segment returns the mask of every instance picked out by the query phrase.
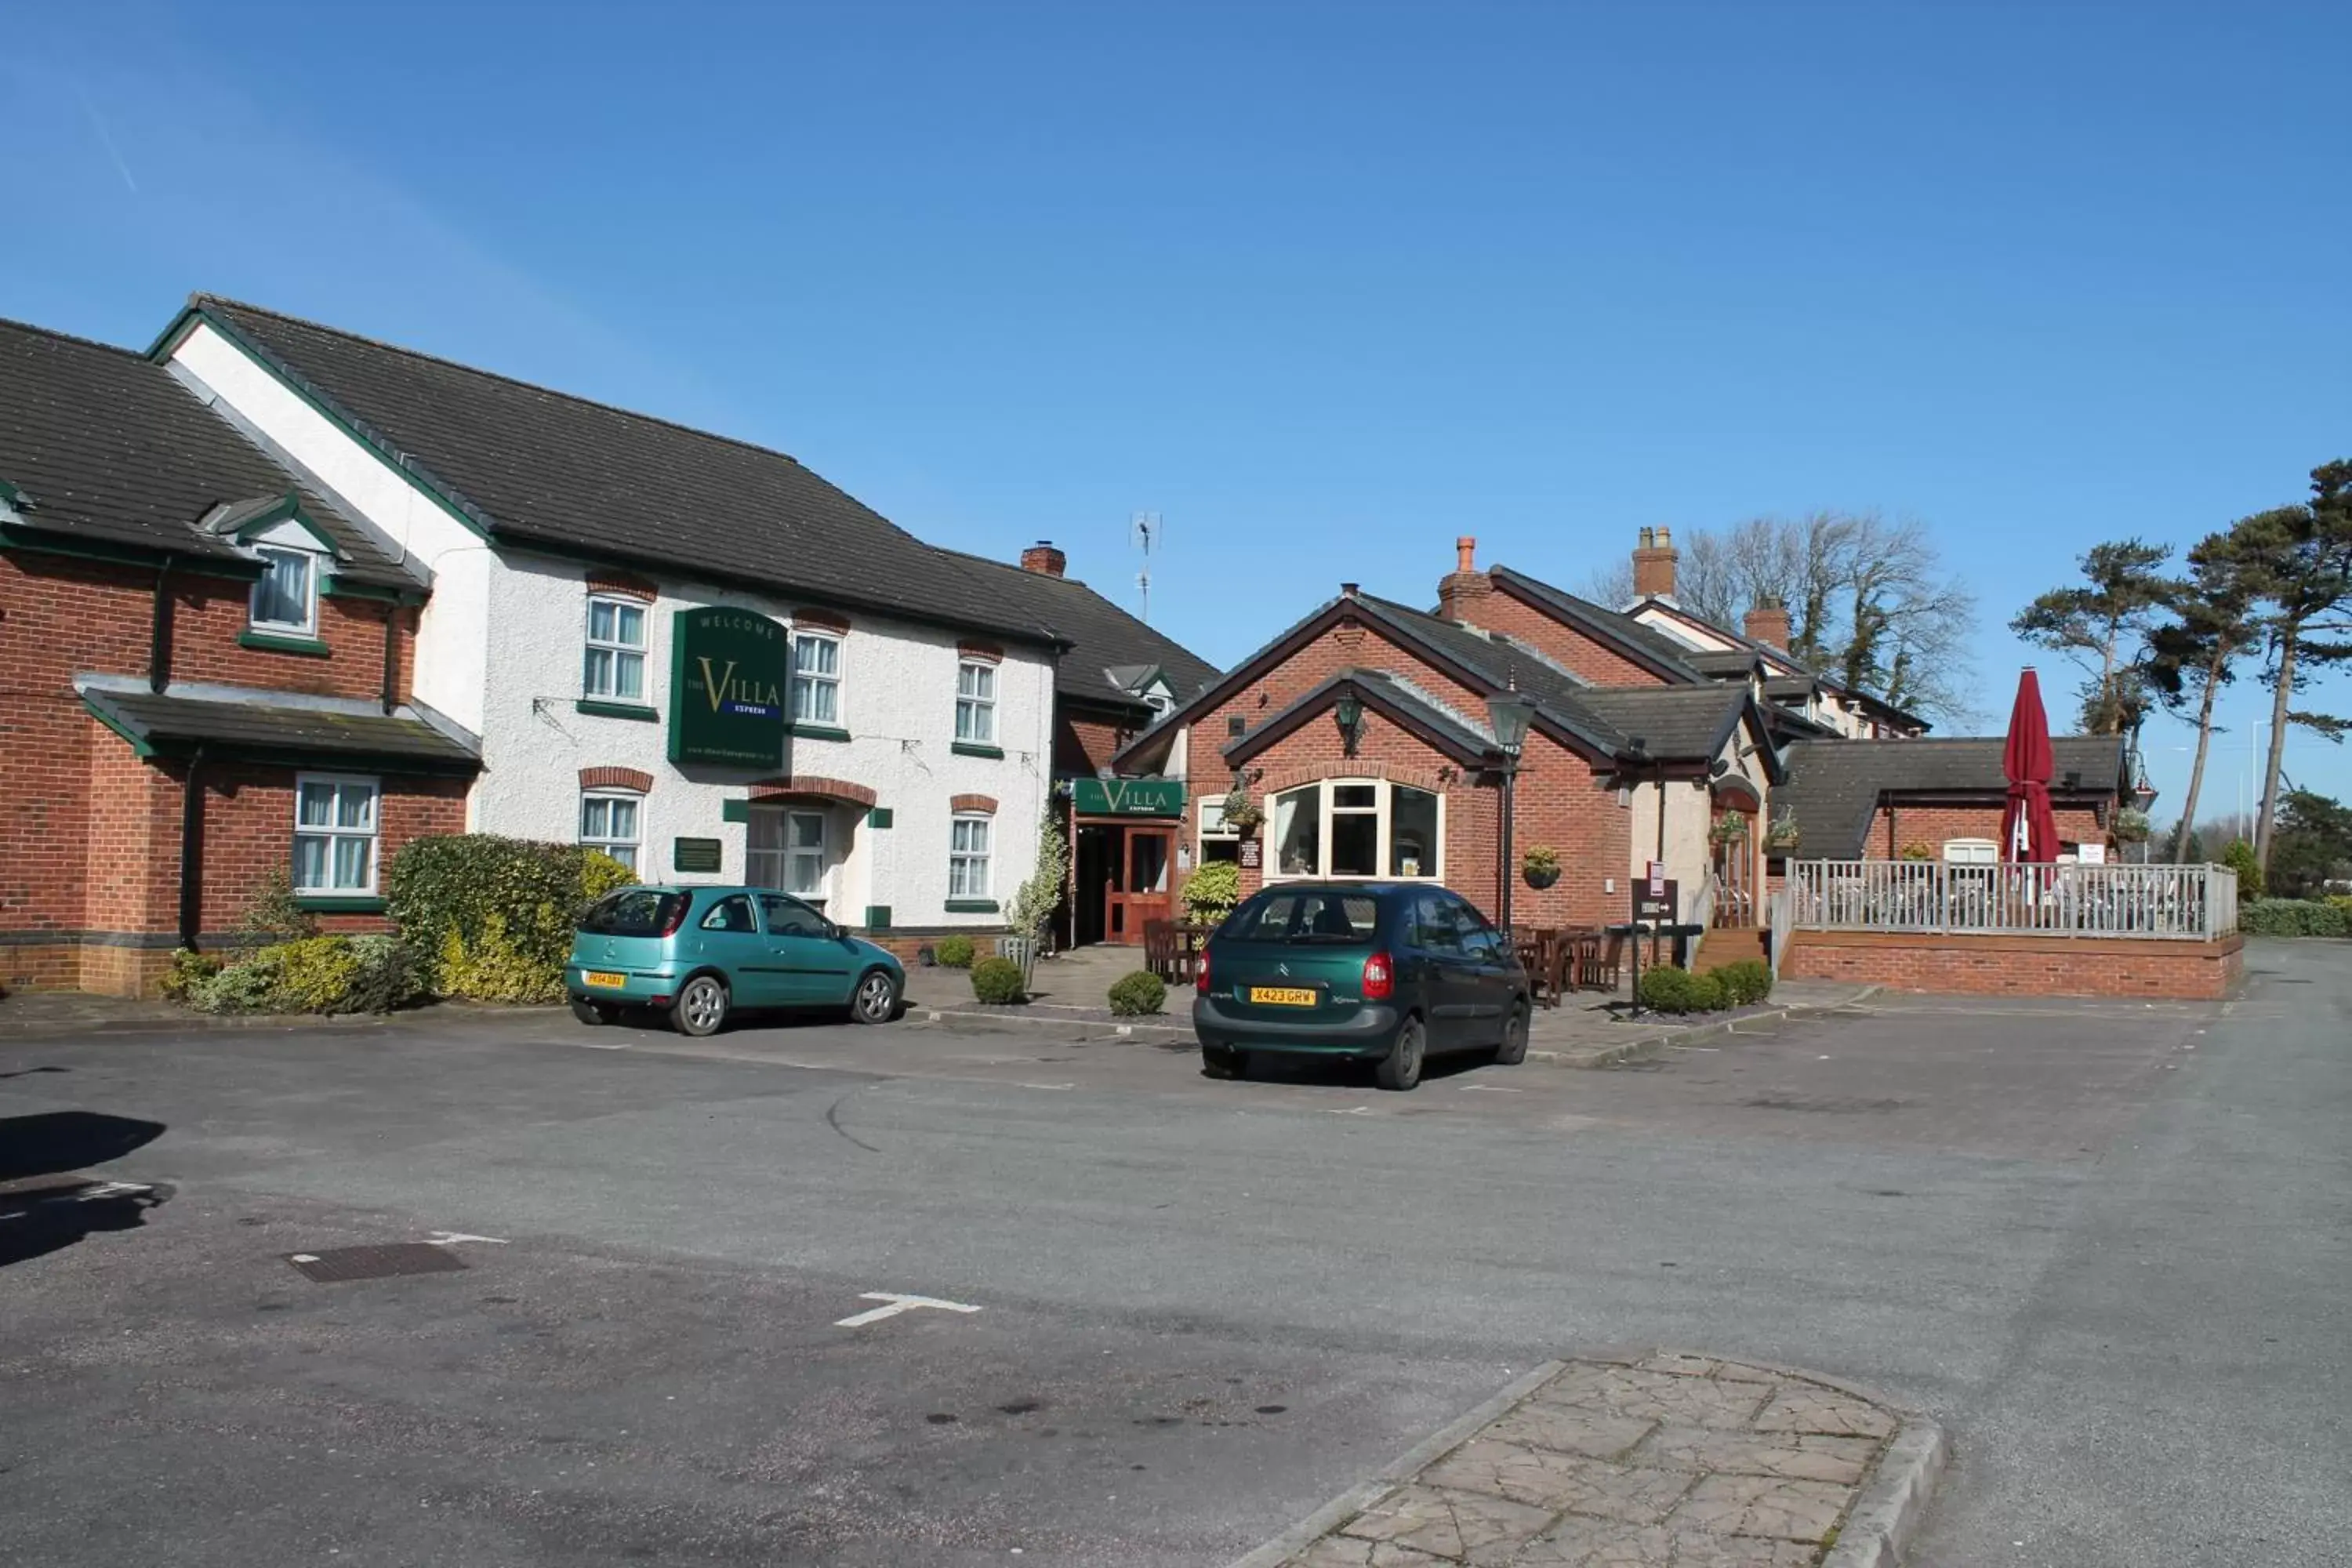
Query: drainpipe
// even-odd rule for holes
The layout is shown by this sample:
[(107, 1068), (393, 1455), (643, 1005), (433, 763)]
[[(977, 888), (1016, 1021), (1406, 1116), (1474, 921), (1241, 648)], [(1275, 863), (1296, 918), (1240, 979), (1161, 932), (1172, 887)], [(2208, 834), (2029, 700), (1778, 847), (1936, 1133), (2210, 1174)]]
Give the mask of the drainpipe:
[(159, 567), (154, 590), (151, 632), (151, 648), (149, 679), (151, 691), (159, 695), (165, 691), (170, 682), (174, 617), (170, 588), (173, 559), (167, 555)]
[(404, 606), (396, 600), (386, 603), (381, 697), (382, 710), (388, 715), (395, 710), (396, 702), (397, 626)]
[(191, 952), (197, 950), (201, 921), (204, 818), (203, 748), (200, 743), (190, 756), (184, 783), (178, 923), (179, 947)]

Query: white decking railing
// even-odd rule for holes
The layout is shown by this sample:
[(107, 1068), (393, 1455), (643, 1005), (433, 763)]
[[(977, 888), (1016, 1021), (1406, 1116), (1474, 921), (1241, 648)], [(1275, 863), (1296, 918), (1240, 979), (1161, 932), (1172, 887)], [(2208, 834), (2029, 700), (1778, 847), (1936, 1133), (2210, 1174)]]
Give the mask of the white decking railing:
[(2214, 865), (1962, 865), (1928, 861), (1790, 861), (1786, 866), (1792, 925), (1804, 930), (1979, 934), (2039, 933), (2063, 936), (2208, 941), (2238, 929), (2235, 872)]

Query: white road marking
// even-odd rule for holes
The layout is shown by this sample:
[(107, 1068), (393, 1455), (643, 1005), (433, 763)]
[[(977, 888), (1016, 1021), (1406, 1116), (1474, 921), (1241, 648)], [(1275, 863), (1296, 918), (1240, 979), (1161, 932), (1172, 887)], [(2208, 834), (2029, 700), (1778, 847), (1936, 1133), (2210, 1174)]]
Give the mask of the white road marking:
[(76, 1201), (93, 1201), (147, 1193), (153, 1190), (151, 1186), (142, 1184), (111, 1181), (73, 1194)]
[(1061, 1083), (1057, 1084), (1025, 1082), (1018, 1086), (1026, 1089), (1044, 1090), (1070, 1090), (1075, 1089), (1075, 1083)]
[(1502, 1086), (1473, 1083), (1459, 1086), (1463, 1092), (1475, 1091), (1517, 1093), (1525, 1092), (1522, 1089)]
[(859, 1327), (887, 1319), (918, 1308), (936, 1309), (964, 1314), (977, 1313), (983, 1309), (975, 1305), (957, 1303), (942, 1300), (884, 1292), (864, 1292), (859, 1299), (884, 1302), (887, 1304), (837, 1321), (834, 1327)]
[(308, 1264), (314, 1263), (319, 1260), (316, 1255), (303, 1253), (289, 1256), (289, 1261), (296, 1264)]
[(1350, 1108), (1319, 1108), (1326, 1113), (1349, 1115), (1371, 1114), (1371, 1108), (1368, 1106), (1358, 1106)]
[(483, 1243), (499, 1245), (509, 1244), (505, 1238), (445, 1230), (433, 1232), (425, 1244), (445, 1247), (461, 1243)]

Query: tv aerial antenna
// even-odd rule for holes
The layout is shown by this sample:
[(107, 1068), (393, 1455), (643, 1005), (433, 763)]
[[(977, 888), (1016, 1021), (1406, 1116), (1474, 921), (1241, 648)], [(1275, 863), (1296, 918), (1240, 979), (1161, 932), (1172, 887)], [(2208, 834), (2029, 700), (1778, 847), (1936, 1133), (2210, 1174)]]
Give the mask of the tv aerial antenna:
[(1138, 511), (1131, 516), (1131, 542), (1139, 553), (1142, 562), (1136, 579), (1141, 600), (1141, 619), (1148, 623), (1150, 616), (1150, 557), (1160, 545), (1162, 534), (1162, 521), (1160, 513)]

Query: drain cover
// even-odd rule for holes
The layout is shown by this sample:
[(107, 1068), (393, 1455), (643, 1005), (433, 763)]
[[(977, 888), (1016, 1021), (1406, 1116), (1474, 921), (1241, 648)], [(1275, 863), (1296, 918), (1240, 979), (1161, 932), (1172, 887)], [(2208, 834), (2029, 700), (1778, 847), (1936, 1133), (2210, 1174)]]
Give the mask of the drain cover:
[(305, 1277), (316, 1282), (336, 1282), (462, 1270), (468, 1267), (448, 1248), (427, 1242), (352, 1247), (289, 1255), (288, 1259)]

